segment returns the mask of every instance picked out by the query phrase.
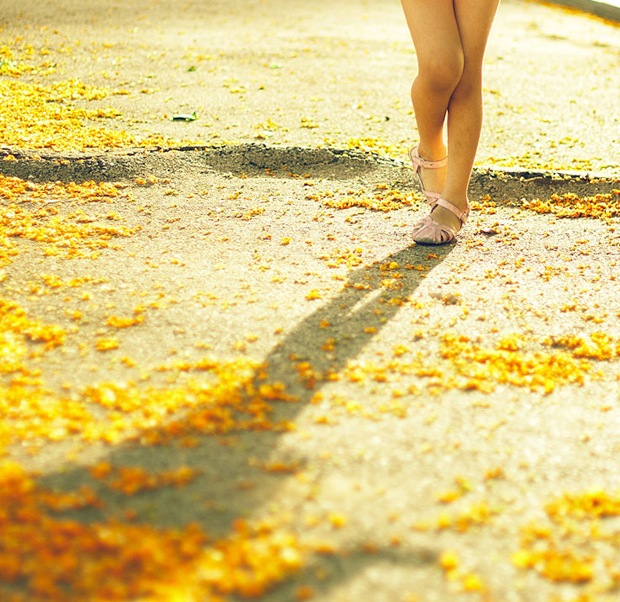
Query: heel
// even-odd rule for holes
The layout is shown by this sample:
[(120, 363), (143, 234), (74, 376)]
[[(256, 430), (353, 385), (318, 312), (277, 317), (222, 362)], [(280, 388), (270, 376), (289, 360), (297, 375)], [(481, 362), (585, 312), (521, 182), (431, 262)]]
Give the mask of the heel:
[(426, 190), (421, 175), (421, 169), (438, 169), (446, 166), (448, 162), (448, 158), (447, 156), (438, 161), (428, 161), (422, 158), (419, 154), (419, 144), (409, 150), (409, 157), (413, 167), (414, 173), (417, 177), (422, 193), (425, 197), (428, 204), (433, 208), (440, 199), (441, 193)]

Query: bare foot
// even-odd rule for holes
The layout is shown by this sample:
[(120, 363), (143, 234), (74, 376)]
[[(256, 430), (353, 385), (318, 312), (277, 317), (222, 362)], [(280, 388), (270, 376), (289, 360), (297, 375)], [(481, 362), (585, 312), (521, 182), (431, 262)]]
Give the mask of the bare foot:
[[(454, 214), (443, 207), (439, 206), (432, 211), (431, 218), (437, 223), (449, 226), (455, 233), (459, 232), (462, 226), (461, 222)], [(466, 209), (466, 205), (457, 204), (457, 206), (462, 209)]]

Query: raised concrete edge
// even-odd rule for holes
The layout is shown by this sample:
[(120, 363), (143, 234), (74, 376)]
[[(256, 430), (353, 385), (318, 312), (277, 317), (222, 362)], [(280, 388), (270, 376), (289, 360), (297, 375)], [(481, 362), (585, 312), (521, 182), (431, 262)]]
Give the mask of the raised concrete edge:
[[(0, 174), (35, 181), (118, 181), (132, 178), (147, 171), (154, 174), (178, 172), (183, 169), (197, 169), (207, 178), (210, 171), (244, 177), (273, 176), (279, 178), (297, 177), (291, 171), (306, 173), (308, 177), (342, 180), (366, 176), (373, 172), (387, 174), (396, 184), (412, 181), (409, 165), (405, 161), (358, 150), (320, 149), (297, 147), (270, 147), (263, 144), (250, 143), (217, 147), (207, 146), (189, 146), (173, 148), (137, 149), (77, 156), (52, 154), (46, 156), (0, 148)], [(525, 197), (536, 198), (569, 193), (587, 196), (612, 193), (620, 188), (620, 178), (612, 175), (583, 172), (537, 170), (480, 166), (475, 168), (471, 178), (470, 193), (480, 197), (489, 195), (501, 197), (500, 204), (519, 204)], [(10, 153), (13, 159), (5, 160)]]
[(595, 0), (536, 0), (543, 4), (558, 5), (588, 13), (609, 21), (620, 23), (620, 7), (608, 3)]

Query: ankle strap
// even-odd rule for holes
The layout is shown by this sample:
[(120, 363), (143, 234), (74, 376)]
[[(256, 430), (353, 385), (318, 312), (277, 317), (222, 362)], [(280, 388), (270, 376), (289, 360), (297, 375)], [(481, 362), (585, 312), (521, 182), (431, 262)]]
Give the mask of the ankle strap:
[(447, 165), (448, 160), (447, 156), (440, 160), (436, 161), (428, 161), (420, 157), (418, 149), (419, 149), (419, 144), (409, 150), (409, 156), (412, 163), (417, 167), (421, 167), (427, 169), (432, 169), (444, 167)]
[(439, 198), (434, 205), (433, 209), (438, 206), (442, 207), (446, 209), (452, 213), (461, 223), (463, 225), (466, 223), (470, 210), (468, 205), (463, 211), (455, 205), (448, 201), (442, 198)]

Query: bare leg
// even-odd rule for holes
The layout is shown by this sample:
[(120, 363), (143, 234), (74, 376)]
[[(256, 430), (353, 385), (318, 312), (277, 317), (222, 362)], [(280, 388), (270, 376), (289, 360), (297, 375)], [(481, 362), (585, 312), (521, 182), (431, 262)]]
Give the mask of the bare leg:
[[(442, 192), (441, 196), (463, 210), (467, 205), (467, 189), (479, 140), (482, 122), (482, 63), (489, 33), (499, 0), (402, 0), (418, 59), (418, 75), (412, 87), (412, 99), (420, 136), (419, 154), (427, 160), (436, 160), (443, 156), (443, 124), (448, 115), (448, 164), (447, 173), (443, 170), (426, 170), (423, 176), (427, 189)], [(446, 224), (458, 231), (461, 223), (453, 214), (438, 206), (432, 215), (434, 221)]]
[[(463, 73), (457, 86), (452, 95), (448, 108), (448, 134), (449, 146), (448, 173), (442, 197), (461, 208), (467, 207), (467, 190), (479, 141), (482, 124), (482, 72), (484, 52), (499, 0), (454, 0), (455, 12), (465, 59)], [(447, 223), (457, 229), (460, 225), (454, 216), (442, 208), (438, 208), (434, 217), (436, 221)]]
[[(401, 0), (416, 51), (418, 63), (418, 74), (413, 83), (411, 93), (420, 139), (418, 151), (421, 157), (430, 161), (436, 161), (445, 157), (444, 126), (450, 99), (462, 75), (464, 60), (452, 0)], [(446, 178), (446, 169), (423, 170), (422, 176), (426, 188), (433, 191), (442, 192)]]

